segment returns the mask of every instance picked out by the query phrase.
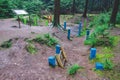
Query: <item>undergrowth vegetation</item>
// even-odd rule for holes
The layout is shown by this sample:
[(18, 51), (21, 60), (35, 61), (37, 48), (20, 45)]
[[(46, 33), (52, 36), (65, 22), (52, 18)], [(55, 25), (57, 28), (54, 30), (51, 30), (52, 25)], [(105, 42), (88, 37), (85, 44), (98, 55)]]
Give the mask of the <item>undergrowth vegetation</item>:
[[(94, 17), (93, 21), (90, 22), (89, 27), (92, 31), (92, 32), (89, 37), (89, 39), (84, 41), (85, 46), (86, 45), (90, 45), (92, 47), (96, 47), (101, 46), (99, 47), (103, 49), (99, 49), (101, 50), (96, 54), (96, 59), (95, 57), (92, 61), (91, 59), (91, 63), (95, 64), (97, 62), (101, 62), (99, 63), (103, 64), (104, 70), (101, 71), (99, 70), (94, 69), (96, 73), (99, 73), (97, 74), (107, 79), (112, 80), (120, 80), (116, 78), (120, 77), (118, 76), (120, 75), (118, 71), (114, 70), (116, 69), (116, 63), (114, 63), (113, 59), (115, 58), (115, 54), (113, 53), (116, 53), (112, 50), (114, 50), (113, 48), (118, 45), (119, 41), (120, 41), (120, 37), (118, 36), (112, 36), (110, 32), (113, 27), (114, 27), (113, 25), (109, 25), (110, 15), (109, 13), (103, 13), (99, 15), (95, 17)], [(116, 23), (119, 24), (120, 24), (119, 19), (120, 18), (119, 15), (120, 17), (119, 13), (118, 13)]]
[(78, 65), (79, 64), (73, 64), (73, 65), (69, 67), (67, 72), (68, 72), (69, 75), (75, 75), (76, 73), (79, 69), (83, 69), (83, 67)]
[(118, 71), (120, 71), (119, 67), (120, 69), (120, 64), (116, 64), (118, 65), (115, 65), (114, 70), (106, 71), (104, 71), (101, 75), (102, 77), (106, 77), (110, 80), (119, 80), (120, 78), (120, 72)]
[(118, 12), (116, 19), (116, 23), (119, 24), (120, 24), (120, 12)]
[(21, 22), (27, 25), (30, 24), (28, 25), (37, 26), (39, 25), (40, 17), (39, 16), (35, 14), (32, 14), (28, 16), (20, 16), (20, 18)]
[(58, 42), (58, 40), (50, 35), (51, 34), (45, 34), (43, 35), (39, 35), (34, 39), (33, 40), (34, 42), (38, 42), (38, 43), (47, 45), (47, 46), (51, 47), (55, 46)]
[(33, 41), (39, 43), (40, 44), (44, 44), (50, 47), (55, 46), (58, 42), (58, 40), (49, 34), (45, 34), (43, 35), (38, 35), (35, 39), (34, 37)]
[(4, 42), (3, 42), (0, 47), (5, 48), (10, 48), (12, 45), (12, 39), (9, 40)]
[(109, 22), (110, 17), (109, 13), (102, 13), (94, 17), (92, 21), (90, 22), (89, 26), (90, 28), (95, 27), (97, 27), (99, 25), (108, 24)]
[(106, 47), (102, 49), (101, 50), (98, 54), (97, 52), (96, 58), (91, 61), (93, 63), (97, 62), (101, 62), (103, 64), (104, 70), (100, 71), (102, 70), (99, 70), (93, 69), (99, 76), (109, 80), (119, 80), (120, 79), (119, 66), (120, 68), (119, 63), (115, 64), (113, 61), (114, 55), (112, 49), (110, 47)]
[(35, 38), (31, 40), (27, 39), (26, 41), (28, 42), (28, 46), (27, 44), (26, 49), (29, 53), (34, 54), (37, 52), (37, 49), (35, 45), (33, 44), (38, 43), (44, 45), (46, 45), (50, 47), (54, 47), (58, 42), (58, 40), (50, 35), (51, 34), (45, 34), (43, 35), (39, 35)]
[(38, 51), (37, 50), (34, 44), (30, 43), (28, 43), (28, 46), (27, 44), (26, 49), (29, 53), (34, 54)]
[(104, 70), (112, 70), (114, 66), (114, 62), (113, 64), (112, 59), (114, 56), (114, 55), (111, 49), (111, 48), (106, 47), (102, 49), (101, 52), (96, 54), (96, 58), (90, 61), (93, 63), (99, 62), (103, 64), (104, 68)]
[(84, 41), (84, 44), (87, 45), (91, 45), (92, 47), (99, 46), (111, 46), (112, 47), (116, 45), (114, 44), (116, 44), (118, 40), (117, 37), (111, 36), (110, 33), (110, 28), (112, 27), (108, 26), (109, 22), (109, 14), (107, 13), (105, 14), (101, 14), (94, 18), (93, 22), (90, 22), (89, 28), (90, 28), (94, 27), (93, 31), (90, 36), (89, 39)]

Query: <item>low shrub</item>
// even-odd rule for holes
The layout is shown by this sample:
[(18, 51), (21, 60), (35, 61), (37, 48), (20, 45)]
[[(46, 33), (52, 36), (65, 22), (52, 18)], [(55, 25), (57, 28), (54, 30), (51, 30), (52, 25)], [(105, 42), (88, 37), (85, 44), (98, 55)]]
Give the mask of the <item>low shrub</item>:
[(112, 70), (114, 66), (113, 62), (111, 62), (113, 61), (107, 58), (106, 57), (103, 61), (104, 69), (107, 70)]
[(25, 16), (20, 16), (21, 23), (22, 22), (25, 24), (30, 24), (34, 26), (38, 26), (39, 24), (38, 23), (39, 19), (40, 19), (38, 15), (34, 14), (32, 14), (28, 16), (23, 17)]
[(11, 39), (7, 41), (6, 41), (3, 43), (2, 43), (0, 47), (5, 48), (10, 48), (12, 45), (12, 39)]
[(86, 45), (90, 45), (94, 47), (95, 46), (111, 46), (111, 47), (115, 46), (118, 41), (118, 38), (113, 36), (110, 36), (109, 33), (109, 28), (107, 24), (102, 25), (100, 26), (101, 25), (97, 26), (94, 30), (93, 33), (92, 32), (88, 40), (85, 40), (84, 43)]
[(41, 44), (46, 44), (46, 45), (51, 47), (56, 45), (58, 42), (58, 40), (50, 35), (51, 34), (43, 34), (45, 35), (40, 35), (38, 36), (34, 39), (32, 40)]
[(38, 51), (37, 50), (35, 46), (31, 43), (29, 43), (26, 47), (26, 49), (29, 53), (34, 54)]
[(71, 66), (68, 68), (68, 74), (71, 75), (75, 75), (78, 70), (84, 67), (77, 65), (79, 64), (75, 64)]
[(93, 21), (90, 22), (89, 27), (95, 27), (100, 25), (107, 24), (109, 23), (110, 17), (109, 13), (102, 13), (94, 17)]

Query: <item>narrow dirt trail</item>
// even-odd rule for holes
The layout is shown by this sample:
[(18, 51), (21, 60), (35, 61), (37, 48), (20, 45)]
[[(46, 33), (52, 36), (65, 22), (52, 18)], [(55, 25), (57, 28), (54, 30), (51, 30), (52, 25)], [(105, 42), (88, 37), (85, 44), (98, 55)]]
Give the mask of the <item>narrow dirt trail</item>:
[(61, 42), (61, 44), (64, 48), (67, 54), (68, 60), (68, 64), (72, 64), (70, 65), (75, 64), (79, 64), (79, 65), (84, 67), (85, 68), (81, 71), (77, 73), (73, 79), (69, 79), (69, 78), (66, 80), (95, 80), (99, 79), (95, 72), (91, 70), (96, 66), (90, 64), (89, 57), (89, 55), (90, 51), (89, 53), (90, 46), (85, 46), (84, 43), (85, 37), (84, 36), (79, 38), (80, 37), (76, 37), (72, 39), (72, 41), (67, 40), (66, 36), (64, 36)]

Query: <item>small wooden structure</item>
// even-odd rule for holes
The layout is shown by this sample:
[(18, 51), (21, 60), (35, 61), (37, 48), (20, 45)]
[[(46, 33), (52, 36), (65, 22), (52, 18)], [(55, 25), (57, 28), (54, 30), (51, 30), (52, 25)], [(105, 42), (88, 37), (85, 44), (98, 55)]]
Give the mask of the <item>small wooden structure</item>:
[(56, 57), (55, 55), (58, 66), (61, 66), (59, 67), (64, 68), (65, 64), (67, 61), (67, 57), (65, 52), (63, 48), (64, 47), (59, 46), (61, 45), (56, 45)]
[(65, 52), (63, 48), (64, 47), (59, 46), (61, 45), (56, 45), (56, 52), (55, 56), (49, 56), (48, 58), (48, 62), (50, 66), (55, 67), (57, 65), (62, 68), (66, 67), (65, 66), (66, 61), (67, 63), (67, 57)]
[(18, 17), (17, 22), (18, 20), (19, 28), (21, 28), (20, 21), (20, 17), (18, 16), (23, 15), (29, 15), (27, 14), (29, 13), (24, 10), (13, 10), (13, 11)]
[(47, 16), (49, 24), (51, 21), (52, 23), (52, 16), (48, 15), (50, 16)]

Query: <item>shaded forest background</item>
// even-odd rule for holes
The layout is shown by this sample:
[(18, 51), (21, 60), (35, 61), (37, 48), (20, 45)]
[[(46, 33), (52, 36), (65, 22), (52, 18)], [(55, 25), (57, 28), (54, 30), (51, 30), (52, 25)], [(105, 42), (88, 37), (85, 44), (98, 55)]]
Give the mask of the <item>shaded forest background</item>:
[[(12, 13), (12, 9), (24, 9), (31, 14), (39, 14), (37, 15), (46, 14), (50, 14), (54, 13), (54, 0), (0, 0), (0, 18), (7, 18), (12, 17), (15, 15)], [(85, 5), (85, 0), (61, 0), (60, 3), (60, 7), (61, 11), (60, 9), (61, 14), (72, 14), (73, 10), (76, 13), (83, 13)], [(97, 13), (109, 11), (112, 9), (114, 0), (89, 0), (88, 5), (88, 13)]]

